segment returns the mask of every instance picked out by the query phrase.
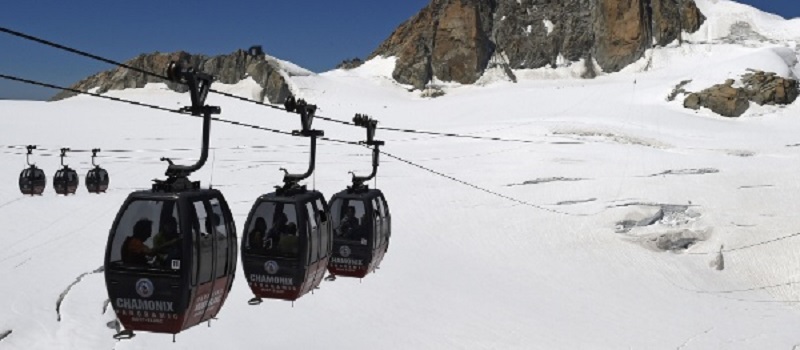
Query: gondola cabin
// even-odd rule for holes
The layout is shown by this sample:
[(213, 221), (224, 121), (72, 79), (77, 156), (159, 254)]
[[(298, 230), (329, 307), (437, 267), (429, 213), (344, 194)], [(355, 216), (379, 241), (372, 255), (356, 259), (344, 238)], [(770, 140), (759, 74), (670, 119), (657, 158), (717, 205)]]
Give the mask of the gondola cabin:
[(97, 153), (101, 149), (93, 149), (92, 162), (94, 167), (88, 171), (86, 175), (85, 182), (88, 192), (97, 194), (101, 193), (105, 193), (108, 188), (110, 179), (107, 171), (94, 163), (95, 158)]
[(40, 195), (43, 193), (46, 186), (46, 176), (43, 170), (30, 163), (29, 158), (36, 146), (27, 146), (27, 151), (26, 160), (28, 167), (22, 170), (19, 177), (19, 187), (22, 194), (27, 195)]
[(331, 249), (331, 229), (327, 205), (322, 194), (317, 191), (304, 191), (293, 195), (284, 195), (272, 193), (261, 196), (254, 204), (246, 221), (242, 242), (242, 261), (245, 275), (256, 300), (263, 298), (293, 301), (318, 287), (324, 276)]
[(388, 249), (389, 239), (391, 235), (391, 216), (385, 199), (380, 190), (374, 189), (355, 190), (347, 189), (334, 195), (330, 202), (333, 231), (333, 239), (332, 256), (328, 265), (328, 269), (332, 275), (339, 276), (362, 278), (378, 267)]
[(302, 130), (294, 130), (292, 135), (311, 138), (309, 166), (304, 174), (291, 174), (284, 169), (284, 186), (278, 187), (276, 191), (259, 197), (255, 202), (247, 218), (242, 243), (242, 261), (245, 274), (254, 296), (250, 301), (250, 305), (258, 305), (264, 298), (294, 301), (318, 287), (324, 276), (331, 252), (331, 231), (329, 211), (323, 195), (316, 190), (308, 191), (300, 182), (312, 175), (315, 167), (316, 138), (324, 135), (324, 131), (311, 129), (316, 106), (308, 104), (303, 100), (296, 101), (291, 95), (284, 104), (288, 112), (297, 112), (301, 117)]
[(109, 184), (109, 177), (108, 172), (104, 169), (97, 166), (87, 172), (85, 182), (88, 192), (93, 193), (105, 193), (108, 188)]
[(167, 158), (161, 158), (169, 163), (166, 180), (157, 180), (151, 190), (132, 192), (121, 207), (110, 230), (106, 248), (104, 266), (105, 280), (110, 302), (124, 330), (114, 336), (118, 339), (132, 338), (135, 330), (174, 334), (215, 317), (221, 309), (232, 286), (238, 258), (236, 228), (228, 205), (220, 190), (200, 189), (200, 183), (190, 181), (188, 176), (205, 164), (208, 155), (211, 115), (221, 113), (220, 107), (205, 106), (205, 98), (214, 77), (193, 69), (184, 69), (173, 61), (166, 71), (170, 80), (188, 84), (192, 99), (192, 106), (181, 109), (203, 119), (203, 133), (200, 159), (192, 166), (177, 165)]
[(46, 186), (46, 176), (43, 170), (33, 165), (32, 165), (22, 171), (19, 178), (19, 185), (21, 193), (25, 195), (40, 195), (43, 193)]
[(109, 235), (105, 257), (105, 278), (110, 301), (122, 325), (127, 329), (174, 334), (215, 317), (220, 310), (232, 286), (237, 260), (237, 243), (235, 225), (226, 201), (218, 190), (194, 189), (180, 192), (141, 191), (130, 194), (117, 215)]
[(69, 148), (61, 148), (61, 159), (62, 169), (57, 170), (53, 179), (53, 186), (57, 194), (64, 195), (75, 194), (76, 191), (79, 185), (79, 178), (77, 172), (68, 166), (64, 164), (63, 159), (66, 155), (66, 152), (70, 150)]
[(360, 143), (372, 147), (372, 172), (366, 176), (358, 176), (352, 172), (352, 185), (332, 197), (330, 204), (331, 208), (332, 226), (334, 230), (334, 243), (328, 269), (333, 277), (340, 276), (362, 278), (379, 267), (387, 250), (391, 233), (391, 217), (387, 203), (382, 192), (377, 189), (371, 189), (365, 184), (370, 180), (375, 178), (379, 164), (380, 146), (384, 145), (383, 141), (374, 140), (374, 136), (378, 121), (358, 113), (353, 119), (354, 125), (364, 127), (367, 132), (367, 140)]

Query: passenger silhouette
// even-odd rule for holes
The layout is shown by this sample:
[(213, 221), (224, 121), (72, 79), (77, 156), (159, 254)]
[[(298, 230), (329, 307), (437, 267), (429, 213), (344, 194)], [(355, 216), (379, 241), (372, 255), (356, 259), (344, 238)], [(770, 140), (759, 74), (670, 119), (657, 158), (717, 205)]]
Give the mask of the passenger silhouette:
[(133, 235), (124, 240), (121, 250), (121, 255), (123, 263), (127, 265), (148, 265), (148, 256), (152, 255), (151, 248), (144, 244), (152, 235), (152, 221), (145, 219), (141, 219), (133, 225)]
[(181, 246), (180, 242), (181, 238), (178, 232), (178, 223), (176, 218), (169, 216), (162, 221), (159, 233), (154, 236), (153, 241), (153, 247), (152, 251), (159, 254), (159, 261), (163, 264), (170, 264), (172, 260), (180, 260), (181, 256)]
[(269, 250), (278, 246), (280, 242), (282, 234), (286, 232), (288, 219), (287, 215), (283, 211), (276, 214), (273, 222), (273, 226), (269, 230), (264, 240), (264, 247)]
[(286, 225), (286, 231), (281, 234), (280, 242), (278, 248), (281, 254), (287, 256), (296, 257), (299, 251), (298, 244), (297, 227), (295, 223), (291, 222)]
[(265, 237), (267, 228), (266, 221), (263, 217), (257, 217), (254, 224), (254, 228), (250, 232), (248, 237), (249, 249), (256, 251), (261, 251), (265, 250)]
[(348, 206), (345, 215), (337, 229), (338, 234), (343, 237), (349, 239), (358, 239), (358, 230), (360, 225), (359, 220), (355, 215), (356, 211), (354, 206)]

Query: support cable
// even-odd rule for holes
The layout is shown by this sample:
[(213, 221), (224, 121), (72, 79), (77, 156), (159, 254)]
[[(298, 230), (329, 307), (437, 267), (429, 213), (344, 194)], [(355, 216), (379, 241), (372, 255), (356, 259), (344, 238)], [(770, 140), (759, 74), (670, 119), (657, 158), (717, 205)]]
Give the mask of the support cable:
[[(382, 150), (381, 153), (387, 156), (440, 177), (465, 185), (472, 188), (513, 202), (545, 211), (557, 214), (572, 216), (590, 216), (595, 214), (576, 214), (564, 212), (548, 208), (502, 194), (451, 176), (408, 160)], [(79, 90), (60, 86), (2, 74), (0, 74), (0, 78), (6, 79), (39, 86), (73, 92), (79, 94), (83, 94), (114, 101), (187, 116), (193, 116), (187, 112), (139, 102)], [(281, 130), (273, 129), (251, 124), (244, 123), (215, 117), (210, 118), (215, 121), (265, 131), (286, 135), (293, 135), (293, 133)], [(335, 139), (320, 136), (320, 140), (344, 144), (357, 145), (366, 147), (358, 142)]]
[[(155, 73), (120, 62), (67, 46), (51, 41), (4, 27), (0, 27), (0, 32), (69, 52), (88, 58), (124, 68), (150, 76), (168, 81), (172, 81), (167, 76)], [(541, 144), (541, 141), (482, 136), (420, 130), (386, 127), (378, 127), (378, 129), (397, 132), (430, 135), (437, 136), (503, 142), (509, 142), (533, 144)], [(209, 89), (209, 92), (223, 96), (266, 107), (287, 112), (283, 107), (250, 99), (214, 89)], [(356, 126), (352, 123), (346, 121), (328, 117), (316, 116), (316, 118), (331, 122), (347, 125)], [(76, 92), (75, 90), (69, 89), (62, 89), (67, 91)]]

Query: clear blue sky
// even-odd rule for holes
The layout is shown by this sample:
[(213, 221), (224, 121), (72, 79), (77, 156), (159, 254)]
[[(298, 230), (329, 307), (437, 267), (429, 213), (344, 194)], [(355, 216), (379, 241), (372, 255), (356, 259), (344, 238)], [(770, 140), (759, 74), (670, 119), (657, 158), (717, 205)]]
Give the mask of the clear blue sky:
[[(427, 4), (430, 0), (366, 0), (358, 1), (348, 0), (244, 1), (238, 0), (216, 1), (144, 0), (134, 1), (44, 0), (10, 0), (4, 3), (0, 12), (0, 25), (120, 61), (125, 61), (141, 53), (184, 51), (213, 55), (229, 53), (256, 44), (261, 45), (268, 54), (290, 61), (316, 72), (329, 70), (344, 59), (367, 56), (401, 23), (412, 16)], [(65, 85), (70, 85), (87, 76), (111, 68), (106, 64), (94, 61), (0, 33), (0, 73)], [(21, 99), (45, 99), (55, 94), (53, 90), (33, 87), (0, 79), (0, 98)], [(788, 18), (800, 17), (800, 6), (796, 0), (746, 0), (741, 1)]]

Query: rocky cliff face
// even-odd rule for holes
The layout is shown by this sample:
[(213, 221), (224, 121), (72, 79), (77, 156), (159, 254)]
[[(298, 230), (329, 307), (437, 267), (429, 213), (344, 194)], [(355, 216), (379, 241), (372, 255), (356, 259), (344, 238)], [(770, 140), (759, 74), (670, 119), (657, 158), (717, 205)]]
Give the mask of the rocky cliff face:
[[(259, 52), (252, 53), (240, 50), (231, 54), (212, 57), (201, 55), (194, 55), (184, 52), (144, 54), (124, 63), (131, 66), (162, 75), (170, 61), (178, 61), (188, 66), (198, 67), (199, 69), (216, 77), (219, 82), (227, 84), (235, 84), (249, 76), (262, 87), (261, 100), (266, 99), (273, 103), (283, 102), (290, 93), (289, 87), (280, 72), (279, 65), (272, 59)], [(79, 90), (86, 91), (96, 88), (98, 93), (129, 88), (142, 88), (148, 83), (166, 83), (170, 89), (181, 92), (187, 91), (187, 87), (182, 84), (173, 83), (124, 68), (117, 68), (99, 73), (82, 80), (71, 87)], [(69, 92), (61, 92), (50, 100), (59, 100), (70, 97), (76, 94)]]
[(395, 56), (399, 57), (393, 76), (399, 81), (421, 88), (434, 76), (444, 80), (450, 80), (462, 82), (475, 82), (488, 61), (493, 50), (489, 39), (494, 9), (493, 1), (471, 0), (450, 1), (446, 0), (434, 0), (428, 7), (399, 27), (395, 31), (372, 55)]
[(574, 61), (593, 58), (605, 72), (617, 71), (640, 58), (650, 45), (666, 45), (680, 38), (681, 32), (695, 32), (705, 19), (692, 0), (433, 0), (421, 12), (398, 27), (392, 35), (377, 48), (371, 56), (398, 56), (398, 61), (393, 76), (399, 82), (421, 88), (433, 78), (467, 84), (474, 83), (481, 75), (492, 56), (502, 57), (511, 69), (551, 67), (563, 60)]

